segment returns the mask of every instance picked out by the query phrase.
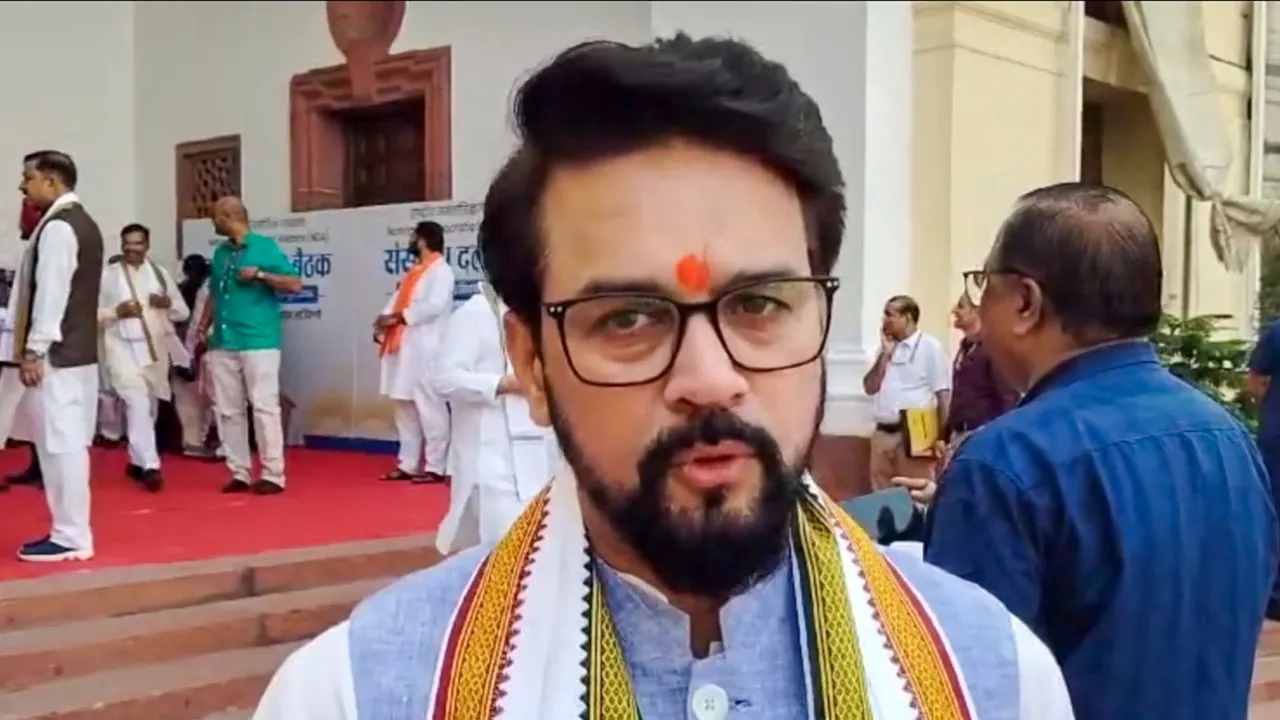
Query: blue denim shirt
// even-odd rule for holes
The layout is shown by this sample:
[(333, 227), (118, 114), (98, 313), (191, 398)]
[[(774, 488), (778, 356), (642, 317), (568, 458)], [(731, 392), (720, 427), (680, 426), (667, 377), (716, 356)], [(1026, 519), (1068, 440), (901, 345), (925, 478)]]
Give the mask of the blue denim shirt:
[(1244, 718), (1264, 610), (1276, 569), (1277, 519), (1263, 465), (1249, 432), (1212, 399), (1168, 373), (1145, 340), (1104, 345), (1068, 360), (1035, 385), (1019, 407), (982, 428), (962, 446), (944, 475), (926, 526), (926, 560), (991, 591), (1045, 640), (1061, 665), (1078, 717), (1093, 720)]
[(1249, 359), (1249, 369), (1258, 375), (1272, 379), (1260, 402), (1259, 409), (1259, 441), (1265, 444), (1280, 445), (1280, 320), (1267, 325), (1261, 332)]

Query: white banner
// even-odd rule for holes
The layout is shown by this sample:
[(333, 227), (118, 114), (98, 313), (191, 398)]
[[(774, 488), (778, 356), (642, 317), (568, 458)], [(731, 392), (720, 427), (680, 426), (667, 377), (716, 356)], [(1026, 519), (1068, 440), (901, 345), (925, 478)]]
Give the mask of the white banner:
[[(481, 207), (476, 203), (442, 202), (299, 213), (259, 219), (251, 223), (255, 232), (274, 239), (293, 262), (303, 282), (302, 292), (282, 298), (283, 335), (281, 391), (294, 408), (286, 436), (290, 443), (319, 447), (390, 450), (397, 441), (390, 402), (379, 395), (379, 359), (372, 338), (372, 324), (414, 261), (408, 249), (417, 222), (431, 219), (445, 227), (446, 256), (456, 276), (455, 300), (461, 302), (474, 293), (484, 274), (475, 242)], [(184, 221), (182, 229), (184, 251), (212, 257), (213, 247), (220, 242), (209, 220)]]

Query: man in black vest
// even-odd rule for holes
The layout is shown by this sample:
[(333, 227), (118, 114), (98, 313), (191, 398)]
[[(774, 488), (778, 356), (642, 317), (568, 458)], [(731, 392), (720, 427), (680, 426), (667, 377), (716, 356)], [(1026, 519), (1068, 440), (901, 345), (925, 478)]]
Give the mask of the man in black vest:
[(18, 554), (20, 560), (39, 562), (92, 559), (94, 551), (90, 526), (89, 449), (95, 428), (98, 382), (98, 301), (103, 265), (103, 239), (96, 223), (85, 210), (74, 192), (78, 173), (73, 159), (64, 152), (48, 150), (26, 155), (20, 191), (45, 213), (34, 235), (33, 259), (19, 283), (26, 283), (28, 291), (19, 297), (30, 298), (19, 314), (26, 321), (17, 326), (16, 346), (23, 349), (19, 373), (26, 390), (19, 409), (37, 452), (44, 476), (46, 497), (52, 518), (50, 535), (24, 544)]

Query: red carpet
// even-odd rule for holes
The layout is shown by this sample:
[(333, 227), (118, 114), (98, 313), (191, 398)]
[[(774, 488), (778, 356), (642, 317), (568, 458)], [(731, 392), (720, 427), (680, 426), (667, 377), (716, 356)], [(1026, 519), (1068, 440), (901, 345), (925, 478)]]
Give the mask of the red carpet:
[[(394, 457), (290, 448), (286, 455), (288, 490), (277, 496), (223, 495), (218, 491), (229, 478), (225, 465), (200, 462), (172, 456), (164, 456), (165, 491), (152, 495), (139, 490), (123, 473), (128, 457), (124, 450), (93, 449), (93, 522), (97, 557), (88, 563), (28, 564), (14, 558), (18, 545), (48, 533), (48, 514), (42, 491), (17, 486), (0, 495), (0, 580), (119, 566), (194, 560), (428, 532), (437, 526), (448, 506), (448, 488), (443, 486), (424, 486), (378, 481), (379, 476), (393, 467)], [(27, 448), (0, 450), (0, 473), (7, 475), (21, 471), (29, 459)]]

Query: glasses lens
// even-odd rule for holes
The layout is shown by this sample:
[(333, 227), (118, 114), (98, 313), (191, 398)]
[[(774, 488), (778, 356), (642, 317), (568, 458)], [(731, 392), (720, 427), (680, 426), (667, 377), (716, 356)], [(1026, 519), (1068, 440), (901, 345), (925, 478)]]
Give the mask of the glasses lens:
[(820, 354), (825, 339), (829, 314), (828, 295), (821, 280), (797, 279), (761, 283), (733, 290), (720, 299), (717, 306), (718, 320), (727, 350), (738, 365), (748, 369), (764, 371), (790, 367), (811, 361)]
[[(572, 367), (584, 382), (605, 385), (639, 384), (654, 381), (667, 371), (680, 347), (681, 306), (668, 298), (642, 295), (615, 295), (591, 298), (571, 304), (562, 318), (565, 343)], [(797, 366), (815, 360), (823, 349), (830, 310), (829, 295), (822, 279), (792, 279), (759, 283), (736, 288), (716, 299), (716, 319), (726, 351), (738, 366), (755, 371), (768, 371)]]
[(964, 274), (964, 291), (966, 296), (970, 303), (976, 307), (981, 299), (982, 291), (986, 281), (986, 274), (982, 271), (969, 271)]
[(565, 312), (563, 325), (566, 348), (575, 371), (585, 383), (622, 384), (648, 382), (660, 376), (669, 365), (678, 341), (679, 311), (674, 302), (655, 296), (619, 296), (595, 297), (572, 305)]

